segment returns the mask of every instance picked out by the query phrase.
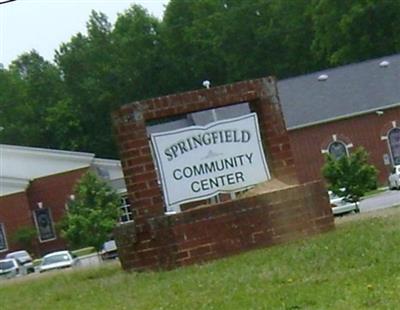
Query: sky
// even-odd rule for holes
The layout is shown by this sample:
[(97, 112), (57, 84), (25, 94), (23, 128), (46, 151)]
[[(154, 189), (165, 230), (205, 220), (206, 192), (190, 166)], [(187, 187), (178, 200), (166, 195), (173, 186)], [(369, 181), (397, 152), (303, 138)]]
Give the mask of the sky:
[(116, 21), (118, 13), (122, 13), (133, 4), (138, 4), (147, 9), (149, 13), (161, 19), (166, 5), (168, 4), (169, 0), (58, 0), (17, 0), (9, 3), (1, 4), (5, 0), (0, 0), (0, 62), (6, 67), (21, 54), (34, 49), (47, 60), (53, 61), (54, 51), (64, 42), (68, 42), (73, 35), (79, 32), (86, 33), (86, 23), (92, 10), (100, 11), (106, 14), (112, 24)]

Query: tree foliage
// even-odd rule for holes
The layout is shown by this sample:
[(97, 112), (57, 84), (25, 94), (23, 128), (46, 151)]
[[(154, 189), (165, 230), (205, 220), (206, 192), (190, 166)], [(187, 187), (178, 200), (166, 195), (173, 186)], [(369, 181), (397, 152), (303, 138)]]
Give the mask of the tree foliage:
[(400, 2), (388, 0), (377, 1), (371, 0), (342, 1), (338, 0), (257, 0), (249, 1), (227, 0), (171, 0), (167, 5), (163, 20), (157, 19), (140, 6), (134, 5), (120, 14), (113, 26), (105, 14), (93, 11), (88, 20), (86, 33), (77, 33), (56, 50), (54, 63), (46, 61), (34, 50), (18, 57), (8, 69), (0, 69), (0, 124), (4, 129), (0, 134), (1, 143), (16, 144), (93, 152), (102, 157), (118, 157), (113, 137), (110, 114), (115, 109), (125, 103), (187, 90), (200, 88), (203, 80), (208, 79), (214, 86), (241, 80), (273, 75), (280, 79), (334, 66), (398, 52), (400, 48), (399, 18)]
[(328, 188), (335, 194), (340, 197), (344, 197), (348, 202), (358, 202), (365, 193), (371, 190), (376, 189), (377, 185), (377, 169), (372, 165), (368, 164), (368, 153), (363, 148), (359, 148), (348, 156), (343, 156), (338, 159), (333, 158), (331, 155), (327, 155), (325, 164), (322, 169), (323, 175), (328, 183)]
[(62, 234), (74, 248), (92, 246), (99, 250), (104, 242), (109, 238), (111, 233), (117, 222), (120, 210), (120, 197), (114, 190), (103, 181), (98, 178), (94, 173), (88, 171), (77, 184), (74, 190), (74, 198), (68, 204), (68, 211), (63, 221)]
[(327, 65), (335, 65), (348, 63), (394, 53), (399, 51), (399, 41), (400, 37), (398, 33), (400, 22), (396, 17), (400, 10), (400, 1), (384, 0), (380, 1), (368, 0), (340, 1), (342, 0), (319, 0), (314, 2), (316, 6), (313, 15), (315, 34), (313, 42), (313, 51), (320, 60)]
[(59, 72), (57, 67), (49, 62), (44, 60), (35, 50), (22, 55), (10, 65), (9, 70), (0, 70), (0, 119), (4, 130), (1, 137), (2, 142), (13, 144), (34, 145), (53, 147), (57, 146), (58, 142), (54, 140), (51, 133), (48, 129), (44, 120), (48, 112), (56, 102), (63, 97), (63, 87)]
[(20, 246), (24, 249), (31, 253), (33, 252), (33, 245), (34, 241), (37, 236), (37, 232), (35, 228), (28, 226), (27, 226), (19, 228), (17, 231), (15, 231), (11, 238), (13, 242), (17, 243)]

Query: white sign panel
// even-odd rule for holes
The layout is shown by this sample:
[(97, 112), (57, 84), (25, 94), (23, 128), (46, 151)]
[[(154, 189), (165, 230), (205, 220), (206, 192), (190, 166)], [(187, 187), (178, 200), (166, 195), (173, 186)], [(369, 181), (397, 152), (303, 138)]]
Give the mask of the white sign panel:
[(270, 176), (264, 155), (258, 127), (257, 117), (254, 112), (240, 117), (219, 121), (204, 126), (193, 126), (171, 131), (152, 134), (151, 139), (158, 167), (165, 200), (167, 205), (179, 204), (209, 198), (220, 192), (227, 192), (236, 191), (270, 179)]

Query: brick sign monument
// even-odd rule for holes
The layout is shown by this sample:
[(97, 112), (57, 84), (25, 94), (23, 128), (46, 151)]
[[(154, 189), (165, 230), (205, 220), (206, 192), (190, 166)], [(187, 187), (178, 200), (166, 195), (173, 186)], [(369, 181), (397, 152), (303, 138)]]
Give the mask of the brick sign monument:
[(135, 222), (118, 226), (114, 231), (123, 268), (127, 270), (148, 270), (169, 269), (235, 254), (243, 251), (272, 245), (312, 235), (332, 229), (334, 224), (326, 190), (321, 182), (298, 184), (290, 143), (284, 122), (274, 79), (269, 77), (207, 89), (198, 90), (126, 104), (112, 115), (129, 196), (134, 213)]

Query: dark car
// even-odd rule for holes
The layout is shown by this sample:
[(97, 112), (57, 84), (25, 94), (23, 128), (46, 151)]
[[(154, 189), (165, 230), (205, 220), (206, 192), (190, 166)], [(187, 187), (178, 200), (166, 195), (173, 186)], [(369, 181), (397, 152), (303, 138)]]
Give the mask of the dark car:
[(118, 257), (117, 246), (115, 241), (113, 240), (109, 240), (104, 243), (100, 252), (100, 254), (103, 260), (110, 259), (114, 259)]

